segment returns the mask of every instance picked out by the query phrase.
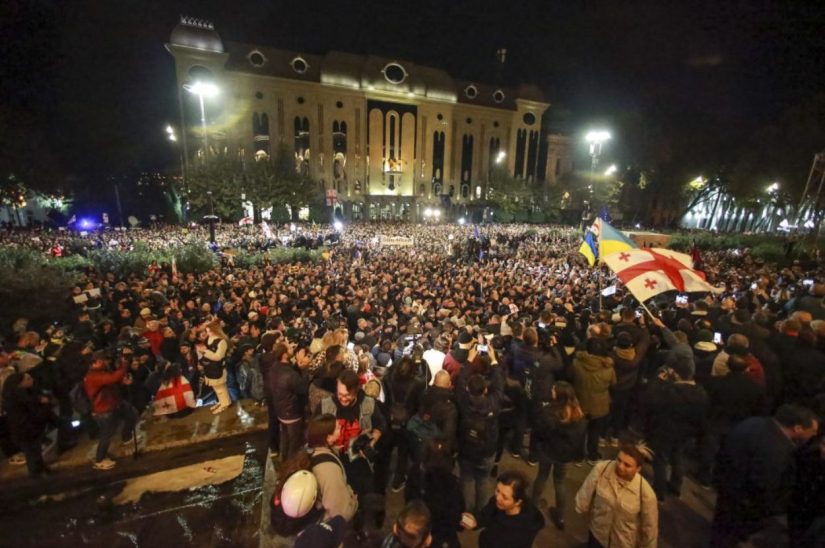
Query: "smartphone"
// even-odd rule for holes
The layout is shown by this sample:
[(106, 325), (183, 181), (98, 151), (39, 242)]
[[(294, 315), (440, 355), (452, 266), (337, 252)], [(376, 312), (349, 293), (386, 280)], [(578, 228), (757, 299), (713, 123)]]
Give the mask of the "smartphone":
[(355, 346), (353, 342), (349, 342), (348, 344), (347, 342), (347, 348), (349, 351), (353, 351)]
[(637, 318), (641, 318), (642, 316), (642, 312), (638, 310), (636, 310), (635, 313), (635, 317)]
[(806, 286), (811, 286), (814, 284), (814, 280), (812, 279), (806, 279), (801, 283)]
[(756, 290), (757, 288), (757, 283), (755, 282), (751, 284), (750, 289), (752, 290)]
[(680, 295), (676, 297), (676, 303), (679, 304), (686, 304), (688, 301), (688, 297), (685, 295)]
[(722, 343), (722, 334), (719, 332), (714, 332), (713, 341), (716, 344), (721, 345)]
[(476, 346), (477, 351), (480, 353), (487, 353), (488, 351), (488, 347), (485, 343), (484, 345), (480, 344)]

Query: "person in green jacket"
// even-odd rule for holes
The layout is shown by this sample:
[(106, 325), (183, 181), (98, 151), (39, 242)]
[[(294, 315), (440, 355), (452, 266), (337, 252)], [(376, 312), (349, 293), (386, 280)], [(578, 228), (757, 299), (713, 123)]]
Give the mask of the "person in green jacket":
[(598, 451), (599, 438), (604, 436), (606, 426), (609, 418), (610, 402), (610, 387), (616, 384), (617, 380), (613, 360), (608, 356), (609, 344), (606, 339), (599, 337), (593, 337), (588, 340), (586, 350), (577, 352), (574, 357), (572, 368), (572, 378), (577, 397), (588, 419), (586, 449), (586, 457), (590, 465), (601, 458)]

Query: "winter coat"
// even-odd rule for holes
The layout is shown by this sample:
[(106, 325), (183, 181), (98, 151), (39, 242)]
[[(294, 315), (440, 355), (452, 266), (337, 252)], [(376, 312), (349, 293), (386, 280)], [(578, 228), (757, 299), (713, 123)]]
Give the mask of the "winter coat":
[(709, 419), (712, 424), (722, 427), (726, 431), (746, 418), (763, 414), (766, 410), (766, 398), (764, 388), (757, 384), (743, 372), (732, 372), (727, 375), (719, 377), (712, 377), (709, 381), (706, 388), (710, 399), (710, 406)]
[(544, 527), (545, 523), (543, 515), (531, 501), (525, 500), (519, 513), (511, 517), (496, 507), (495, 497), (492, 497), (484, 508), (478, 513), (477, 519), (478, 527), (482, 529), (478, 543), (479, 548), (497, 548), (505, 545), (509, 548), (530, 548), (539, 531)]
[(688, 382), (676, 382), (657, 379), (649, 384), (643, 399), (643, 413), (644, 430), (651, 442), (680, 441), (691, 439), (703, 432), (709, 407), (709, 399), (704, 389), (692, 381)]
[(49, 406), (39, 401), (37, 393), (32, 389), (18, 387), (8, 391), (3, 400), (3, 407), (7, 417), (9, 429), (13, 438), (20, 443), (30, 442), (39, 439), (44, 431), (51, 414)]
[(614, 368), (616, 372), (616, 383), (612, 390), (616, 391), (622, 391), (631, 390), (637, 383), (640, 365), (642, 361), (646, 356), (650, 341), (650, 333), (646, 330), (639, 330), (639, 337), (636, 341), (634, 347), (627, 349), (614, 348), (611, 354), (614, 364)]
[(322, 462), (312, 467), (312, 471), (317, 481), (319, 494), (318, 499), (318, 505), (324, 508), (324, 520), (340, 515), (347, 521), (351, 520), (358, 508), (358, 499), (348, 484), (346, 474), (343, 465), (335, 452), (326, 447), (314, 448), (314, 454), (323, 454), (332, 456), (337, 462)]
[(276, 416), (281, 420), (288, 421), (304, 418), (304, 408), (308, 387), (308, 382), (305, 376), (290, 364), (277, 363), (271, 368), (268, 375), (269, 391)]
[(551, 402), (542, 402), (536, 410), (533, 431), (539, 460), (564, 463), (582, 460), (587, 423), (586, 420), (563, 422), (559, 419)]
[(598, 418), (608, 415), (610, 406), (610, 387), (616, 384), (617, 380), (613, 362), (609, 357), (593, 355), (585, 351), (578, 351), (575, 356), (572, 369), (573, 383), (577, 397), (585, 413), (591, 418)]
[(112, 412), (121, 402), (122, 398), (119, 386), (124, 377), (127, 370), (127, 365), (125, 361), (121, 367), (112, 373), (104, 369), (90, 369), (84, 379), (84, 389), (89, 400), (92, 404), (92, 414), (99, 415)]

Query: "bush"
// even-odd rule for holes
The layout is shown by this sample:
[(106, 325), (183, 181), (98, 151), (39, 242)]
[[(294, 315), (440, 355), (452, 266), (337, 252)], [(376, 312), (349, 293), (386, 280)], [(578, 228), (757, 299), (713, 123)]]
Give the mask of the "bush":
[(158, 262), (170, 262), (172, 255), (175, 259), (178, 272), (183, 273), (190, 273), (201, 274), (219, 266), (219, 262), (216, 255), (203, 244), (195, 243), (188, 243), (174, 248), (173, 248), (169, 257), (166, 260)]
[(0, 325), (6, 328), (16, 319), (22, 317), (29, 318), (32, 326), (39, 327), (55, 320), (66, 322), (70, 319), (72, 307), (67, 297), (69, 289), (77, 280), (77, 273), (57, 265), (60, 260), (51, 260), (45, 256), (32, 250), (24, 250), (16, 248), (0, 249), (0, 301), (3, 305), (0, 309)]
[(766, 262), (775, 263), (783, 263), (786, 259), (782, 245), (777, 241), (773, 242), (763, 242), (753, 247), (751, 254), (756, 258), (761, 259)]

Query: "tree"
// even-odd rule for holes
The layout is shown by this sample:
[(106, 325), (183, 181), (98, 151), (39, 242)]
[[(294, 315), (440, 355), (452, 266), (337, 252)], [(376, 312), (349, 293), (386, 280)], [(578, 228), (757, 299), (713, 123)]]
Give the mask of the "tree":
[[(244, 161), (234, 155), (226, 154), (211, 156), (208, 163), (200, 163), (190, 170), (187, 184), (192, 212), (195, 217), (210, 213), (213, 207), (215, 214), (222, 218), (235, 219), (241, 217), (241, 202), (245, 200), (253, 203), (256, 220), (260, 219), (261, 209), (289, 205), (296, 219), (298, 208), (311, 206), (323, 198), (319, 184), (297, 173), (288, 148), (282, 144), (274, 157), (266, 156), (249, 161)], [(209, 191), (212, 199), (210, 205)]]

